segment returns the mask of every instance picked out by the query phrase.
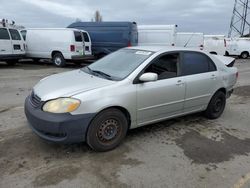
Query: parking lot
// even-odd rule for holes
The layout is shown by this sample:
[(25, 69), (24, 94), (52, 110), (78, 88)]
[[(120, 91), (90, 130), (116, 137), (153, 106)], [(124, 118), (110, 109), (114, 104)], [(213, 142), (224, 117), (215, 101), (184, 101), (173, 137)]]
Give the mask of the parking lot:
[(234, 93), (228, 101), (224, 114), (218, 120), (207, 120), (200, 113), (155, 124), (129, 131), (128, 135), (120, 147), (112, 151), (104, 153), (95, 153), (84, 144), (60, 145), (46, 142), (37, 137), (28, 126), (24, 113), (23, 105), (25, 97), (31, 92), (31, 88), (42, 78), (49, 75), (79, 68), (84, 65), (69, 64), (66, 68), (57, 68), (48, 63), (33, 64), (29, 62), (24, 62), (13, 67), (0, 62), (0, 181), (0, 187), (41, 187), (45, 186), (70, 187), (164, 187), (208, 188), (250, 187), (250, 104), (250, 60), (237, 60), (236, 66), (239, 70), (239, 79)]

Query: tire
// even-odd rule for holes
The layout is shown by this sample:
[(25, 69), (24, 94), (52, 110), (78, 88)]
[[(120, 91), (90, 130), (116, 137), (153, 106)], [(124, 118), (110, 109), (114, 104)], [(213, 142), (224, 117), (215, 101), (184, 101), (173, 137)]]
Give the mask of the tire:
[(249, 53), (247, 52), (242, 52), (240, 56), (241, 58), (246, 59), (249, 57)]
[(66, 63), (66, 62), (62, 54), (60, 53), (55, 53), (52, 58), (52, 61), (55, 66), (60, 67), (64, 67)]
[(229, 52), (227, 50), (225, 53), (225, 56), (229, 56)]
[(205, 116), (209, 119), (216, 119), (220, 117), (223, 112), (225, 108), (226, 102), (226, 98), (225, 94), (221, 91), (217, 91), (213, 96), (209, 103), (207, 108), (205, 112)]
[(92, 121), (88, 129), (87, 134), (87, 144), (94, 150), (99, 152), (103, 152), (111, 150), (117, 147), (122, 141), (125, 137), (128, 129), (128, 121), (126, 117), (120, 110), (116, 109), (109, 109), (99, 113)]
[(7, 60), (6, 62), (9, 66), (13, 66), (19, 61), (17, 60)]

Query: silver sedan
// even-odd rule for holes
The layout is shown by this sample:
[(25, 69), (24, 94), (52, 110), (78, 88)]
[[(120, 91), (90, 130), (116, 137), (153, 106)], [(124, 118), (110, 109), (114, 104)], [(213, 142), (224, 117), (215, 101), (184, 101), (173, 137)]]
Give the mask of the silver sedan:
[(37, 135), (44, 139), (55, 142), (64, 143), (82, 142), (86, 141), (89, 146), (97, 151), (105, 151), (113, 149), (119, 145), (124, 138), (128, 130), (134, 128), (176, 117), (198, 112), (203, 112), (206, 117), (212, 119), (218, 118), (222, 114), (226, 104), (226, 100), (233, 91), (233, 87), (236, 82), (238, 74), (237, 69), (233, 67), (234, 59), (231, 58), (213, 55), (201, 51), (182, 48), (150, 47), (132, 47), (119, 50), (99, 60), (92, 64), (81, 69), (54, 75), (42, 79), (33, 89), (32, 93), (26, 98), (25, 105), (25, 112), (31, 128)]

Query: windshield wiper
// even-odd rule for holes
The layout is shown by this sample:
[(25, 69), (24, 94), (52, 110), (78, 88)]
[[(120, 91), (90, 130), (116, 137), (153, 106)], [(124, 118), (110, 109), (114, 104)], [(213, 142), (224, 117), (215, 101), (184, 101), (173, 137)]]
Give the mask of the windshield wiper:
[(91, 70), (91, 72), (96, 73), (102, 76), (103, 76), (108, 79), (112, 80), (112, 76), (111, 76), (108, 74), (101, 71), (96, 70), (92, 70), (89, 68), (87, 68)]

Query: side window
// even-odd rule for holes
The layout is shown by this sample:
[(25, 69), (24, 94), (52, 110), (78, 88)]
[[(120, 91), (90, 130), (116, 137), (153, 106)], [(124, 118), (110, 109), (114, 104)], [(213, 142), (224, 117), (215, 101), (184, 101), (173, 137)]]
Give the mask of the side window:
[(14, 29), (9, 29), (11, 36), (12, 40), (21, 40), (21, 37), (18, 31)]
[(6, 28), (0, 28), (0, 40), (9, 40), (10, 38), (9, 34)]
[(26, 35), (27, 31), (25, 30), (21, 30), (23, 31), (20, 31), (22, 36), (25, 41), (26, 39)]
[(212, 61), (208, 57), (203, 54), (196, 52), (185, 52), (183, 53), (182, 70), (182, 75), (187, 75), (198, 74), (212, 71), (216, 70), (216, 68)]
[(89, 38), (87, 34), (88, 33), (82, 32), (84, 39), (85, 42), (89, 42)]
[(75, 31), (74, 30), (75, 41), (78, 42), (83, 42), (81, 32)]
[(170, 78), (177, 77), (177, 72), (179, 59), (179, 55), (178, 53), (175, 53), (171, 54), (167, 54), (160, 57), (154, 60), (153, 61), (151, 65), (148, 65), (150, 66), (146, 68), (145, 73), (150, 72), (158, 74), (158, 80), (160, 80)]

